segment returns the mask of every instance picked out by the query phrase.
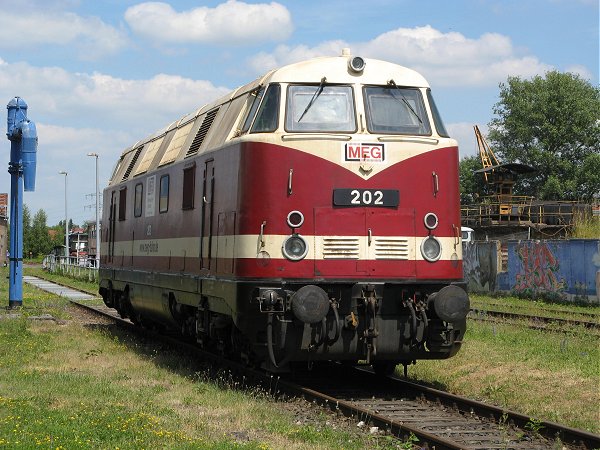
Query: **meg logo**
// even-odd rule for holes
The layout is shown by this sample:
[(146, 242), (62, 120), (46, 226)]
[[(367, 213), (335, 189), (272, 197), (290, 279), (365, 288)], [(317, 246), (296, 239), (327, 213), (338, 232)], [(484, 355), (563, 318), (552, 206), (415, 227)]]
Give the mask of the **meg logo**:
[(372, 144), (368, 143), (345, 143), (343, 146), (343, 157), (344, 161), (371, 162), (384, 162), (385, 158), (385, 153), (384, 144), (380, 143), (376, 143)]

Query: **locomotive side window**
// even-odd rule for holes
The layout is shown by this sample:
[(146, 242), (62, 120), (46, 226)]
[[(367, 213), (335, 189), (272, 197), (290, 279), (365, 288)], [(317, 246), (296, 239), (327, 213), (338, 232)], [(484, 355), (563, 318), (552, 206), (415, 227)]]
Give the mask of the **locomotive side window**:
[(121, 221), (125, 220), (126, 216), (126, 200), (127, 188), (122, 188), (119, 192), (119, 209), (118, 220)]
[(390, 85), (385, 87), (372, 86), (364, 88), (365, 105), (368, 131), (372, 133), (418, 135), (431, 135), (431, 129), (421, 93), (417, 88), (404, 88)]
[(163, 175), (160, 179), (160, 187), (159, 208), (159, 212), (164, 213), (168, 211), (169, 193), (169, 175)]
[(139, 183), (135, 185), (134, 200), (134, 216), (139, 218), (142, 214), (142, 209), (143, 187), (143, 183)]
[(194, 201), (195, 179), (195, 171), (196, 167), (195, 164), (193, 166), (185, 168), (183, 171), (183, 181), (182, 204), (182, 209), (186, 210), (194, 208)]
[(320, 86), (294, 85), (288, 86), (285, 127), (286, 131), (297, 132), (356, 132), (356, 125), (353, 92), (351, 86), (324, 85), (323, 81)]
[(272, 132), (276, 130), (278, 126), (280, 97), (280, 84), (270, 84), (267, 90), (266, 94), (258, 112), (256, 119), (252, 127), (251, 132), (253, 133), (268, 132)]
[(264, 93), (264, 87), (259, 90), (255, 90), (249, 95), (253, 99), (252, 104), (249, 110), (243, 125), (240, 131), (241, 133), (245, 133), (249, 130), (255, 115)]
[(439, 112), (435, 103), (430, 89), (427, 90), (427, 95), (430, 107), (433, 117), (435, 127), (439, 135), (443, 137), (450, 137), (444, 125)]

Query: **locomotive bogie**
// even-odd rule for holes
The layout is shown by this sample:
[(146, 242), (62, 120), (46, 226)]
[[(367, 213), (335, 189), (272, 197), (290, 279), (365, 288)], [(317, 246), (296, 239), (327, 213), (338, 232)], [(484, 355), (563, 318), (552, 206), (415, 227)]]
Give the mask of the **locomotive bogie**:
[(394, 363), (450, 357), (460, 348), (469, 300), (463, 288), (458, 183), (458, 148), (443, 128), (426, 82), (418, 73), (389, 63), (344, 55), (293, 64), (274, 71), (187, 116), (124, 151), (104, 196), (104, 234), (101, 249), (100, 290), (106, 303), (134, 321), (177, 329), (203, 346), (259, 363), (271, 370), (285, 369), (290, 362), (328, 360), (352, 361), (365, 360), (386, 368)]

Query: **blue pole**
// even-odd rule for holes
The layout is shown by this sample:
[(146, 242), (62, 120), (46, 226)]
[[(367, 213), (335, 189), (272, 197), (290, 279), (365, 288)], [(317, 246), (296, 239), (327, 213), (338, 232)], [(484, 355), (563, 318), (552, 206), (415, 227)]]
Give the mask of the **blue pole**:
[(16, 97), (7, 104), (8, 111), (7, 124), (7, 136), (11, 143), (11, 157), (8, 170), (11, 176), (10, 224), (9, 283), (9, 308), (14, 308), (22, 306), (23, 223), (23, 191), (35, 191), (36, 154), (37, 150), (37, 134), (35, 124), (27, 118), (27, 104), (23, 99)]

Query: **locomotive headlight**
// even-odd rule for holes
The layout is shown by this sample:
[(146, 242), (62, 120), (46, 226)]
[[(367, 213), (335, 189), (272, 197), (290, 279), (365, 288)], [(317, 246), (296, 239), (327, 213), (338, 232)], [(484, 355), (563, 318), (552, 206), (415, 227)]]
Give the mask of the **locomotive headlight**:
[(364, 70), (366, 63), (364, 59), (362, 57), (354, 56), (355, 57), (351, 57), (348, 61), (348, 66), (351, 72), (358, 73), (362, 72)]
[(424, 225), (425, 225), (427, 229), (431, 230), (435, 229), (438, 225), (439, 222), (436, 214), (430, 212), (425, 215), (424, 220)]
[(292, 261), (298, 261), (306, 257), (308, 250), (308, 245), (306, 241), (302, 236), (297, 234), (294, 234), (286, 238), (282, 246), (282, 252), (286, 258)]
[(438, 260), (441, 256), (441, 250), (442, 252), (441, 244), (439, 240), (433, 236), (427, 236), (422, 242), (420, 247), (422, 255), (424, 259), (430, 262), (434, 262)]
[(287, 223), (289, 227), (293, 229), (299, 227), (303, 224), (304, 220), (304, 216), (303, 216), (302, 212), (295, 210), (290, 212), (289, 212), (287, 216)]

